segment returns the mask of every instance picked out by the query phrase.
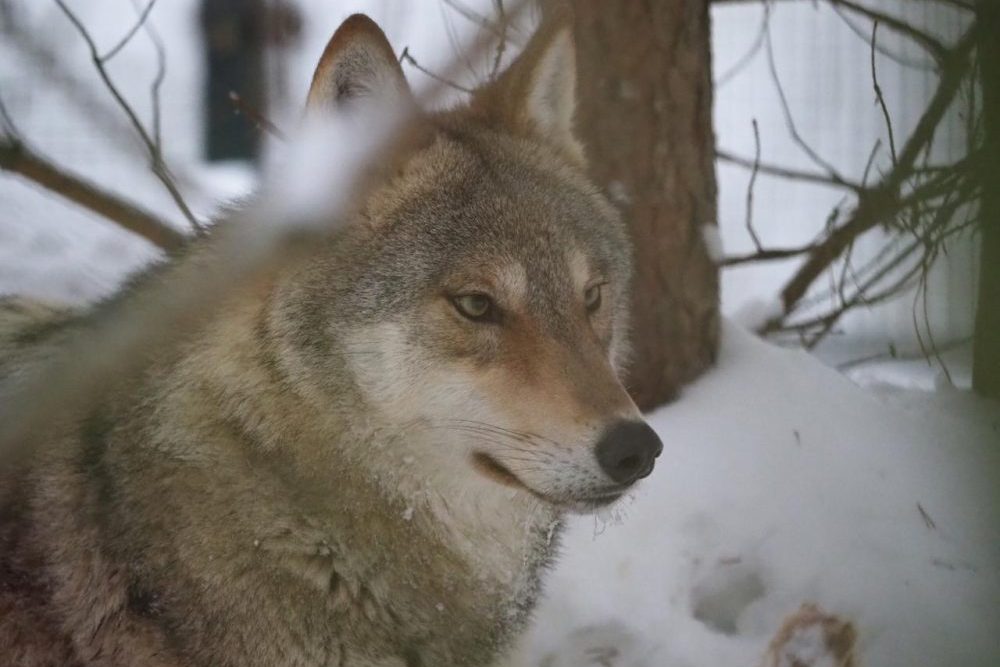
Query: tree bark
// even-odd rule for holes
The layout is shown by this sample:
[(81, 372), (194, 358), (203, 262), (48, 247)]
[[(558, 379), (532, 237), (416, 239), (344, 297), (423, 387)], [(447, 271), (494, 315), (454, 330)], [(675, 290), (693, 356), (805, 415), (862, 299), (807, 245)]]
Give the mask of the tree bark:
[(985, 133), (984, 158), (979, 172), (982, 179), (982, 193), (980, 213), (981, 247), (977, 311), (974, 336), (973, 389), (982, 395), (1000, 399), (1000, 43), (996, 40), (1000, 31), (1000, 7), (995, 0), (979, 0), (977, 11), (978, 56), (983, 96), (983, 113)]
[(635, 243), (636, 277), (633, 293), (633, 361), (627, 383), (635, 402), (645, 410), (673, 400), (682, 384), (696, 377), (714, 361), (719, 337), (718, 272), (705, 243), (704, 231), (715, 232), (716, 214), (709, 10), (709, 0), (622, 0), (612, 3), (595, 0), (579, 0), (571, 3), (578, 57), (580, 102), (576, 119), (576, 131), (585, 145), (593, 179), (607, 191), (628, 222)]

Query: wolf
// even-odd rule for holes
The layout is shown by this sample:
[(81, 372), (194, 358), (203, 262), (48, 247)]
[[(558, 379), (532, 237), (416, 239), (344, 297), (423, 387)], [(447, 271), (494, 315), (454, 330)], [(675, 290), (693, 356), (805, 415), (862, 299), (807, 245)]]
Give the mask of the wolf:
[[(615, 502), (651, 470), (663, 445), (629, 398), (620, 378), (627, 354), (631, 250), (623, 221), (587, 176), (583, 150), (572, 132), (576, 76), (571, 32), (558, 23), (541, 27), (512, 66), (453, 110), (416, 112), (420, 132), (328, 241), (276, 263), (260, 277), (234, 288), (211, 314), (148, 355), (143, 371), (95, 396), (85, 409), (54, 415), (43, 439), (0, 472), (0, 663), (21, 667), (78, 666), (219, 667), (483, 667), (504, 664), (506, 649), (524, 626), (558, 546), (560, 522), (567, 512), (591, 512)], [(317, 66), (307, 102), (312, 112), (332, 114), (415, 102), (391, 46), (375, 22), (355, 14), (335, 32)], [(9, 298), (0, 305), (0, 372), (7, 381), (50, 359), (62, 343), (107, 307), (79, 313)], [(110, 301), (141, 302), (146, 285), (195, 268), (230, 223), (222, 219), (212, 232)]]

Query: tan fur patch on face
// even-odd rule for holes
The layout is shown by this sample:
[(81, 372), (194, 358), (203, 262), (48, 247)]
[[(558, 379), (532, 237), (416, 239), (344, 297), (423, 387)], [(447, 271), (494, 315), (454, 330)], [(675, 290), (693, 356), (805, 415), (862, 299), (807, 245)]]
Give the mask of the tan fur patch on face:
[(573, 283), (576, 288), (578, 293), (582, 293), (591, 277), (590, 270), (589, 261), (585, 254), (578, 248), (573, 247), (566, 254), (566, 260), (569, 267)]
[(497, 273), (495, 278), (498, 286), (504, 296), (508, 298), (515, 307), (523, 305), (526, 300), (528, 288), (528, 283), (526, 270), (522, 264), (518, 262), (513, 262), (503, 266)]

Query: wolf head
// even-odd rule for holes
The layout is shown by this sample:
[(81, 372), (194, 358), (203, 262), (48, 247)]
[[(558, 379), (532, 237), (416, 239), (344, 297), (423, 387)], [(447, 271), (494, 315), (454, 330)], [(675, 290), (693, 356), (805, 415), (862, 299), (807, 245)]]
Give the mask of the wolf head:
[[(390, 451), (353, 451), (359, 457), (406, 459), (455, 482), (506, 485), (561, 508), (585, 511), (610, 503), (651, 470), (662, 446), (623, 388), (619, 375), (626, 355), (631, 252), (623, 224), (601, 193), (585, 176), (583, 150), (571, 131), (575, 99), (575, 53), (568, 28), (544, 25), (506, 73), (473, 94), (469, 105), (443, 113), (418, 113), (418, 141), (397, 157), (380, 186), (368, 197), (344, 235), (285, 283), (274, 306), (287, 366), (318, 405), (357, 401), (382, 432), (395, 432)], [(382, 31), (367, 17), (356, 15), (345, 21), (327, 46), (314, 77), (308, 100), (312, 113), (368, 113), (393, 105), (409, 108), (415, 104), (400, 66)]]

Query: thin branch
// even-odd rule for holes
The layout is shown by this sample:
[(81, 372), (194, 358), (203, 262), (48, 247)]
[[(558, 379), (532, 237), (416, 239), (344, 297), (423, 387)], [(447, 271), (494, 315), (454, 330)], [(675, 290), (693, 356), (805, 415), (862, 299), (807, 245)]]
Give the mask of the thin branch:
[[(158, 34), (150, 23), (144, 19), (140, 13), (140, 20), (154, 48), (157, 62), (157, 70), (150, 88), (150, 93), (152, 120), (152, 137), (158, 152), (162, 157), (161, 110), (160, 92), (166, 75), (166, 54), (164, 45)], [(156, 0), (151, 0), (146, 10), (146, 16)], [(138, 0), (132, 0), (134, 8), (139, 11)]]
[(18, 139), (0, 138), (0, 169), (18, 174), (51, 191), (99, 215), (144, 238), (165, 250), (175, 250), (187, 242), (186, 237), (170, 225), (144, 209), (78, 176), (66, 172), (26, 147)]
[(763, 12), (761, 22), (754, 40), (749, 49), (730, 67), (717, 78), (714, 85), (716, 91), (723, 86), (747, 66), (758, 53), (763, 45), (766, 37), (770, 22), (771, 12), (770, 0), (762, 0)]
[(848, 181), (841, 176), (800, 170), (756, 161), (748, 158), (742, 157), (721, 149), (716, 149), (715, 156), (717, 160), (749, 169), (757, 168), (760, 173), (791, 180), (801, 181), (841, 189), (846, 189), (859, 192), (865, 189), (863, 185)]
[(102, 63), (106, 63), (116, 56), (132, 39), (139, 29), (144, 26), (149, 15), (158, 0), (150, 0), (140, 13), (137, 21), (121, 39), (118, 43), (103, 56), (99, 57)]
[(505, 28), (498, 26), (488, 18), (470, 8), (457, 0), (442, 0), (442, 2), (468, 21), (489, 32), (499, 39), (505, 39)]
[(12, 137), (19, 138), (23, 136), (8, 110), (5, 103), (1, 97), (0, 99), (0, 117), (7, 129), (6, 133)]
[(845, 180), (833, 166), (825, 160), (803, 139), (798, 130), (777, 71), (770, 30), (767, 30), (765, 40), (768, 66), (779, 100), (788, 130), (796, 144), (806, 153), (815, 164), (823, 169), (836, 181), (841, 182)]
[(724, 258), (718, 265), (724, 267), (729, 267), (762, 261), (771, 261), (785, 259), (805, 254), (812, 251), (816, 248), (816, 244), (807, 244), (799, 247), (789, 248), (762, 248), (753, 253), (742, 255), (737, 255)]
[(475, 92), (470, 88), (465, 87), (459, 84), (441, 77), (420, 65), (413, 57), (406, 46), (403, 50), (399, 57), (400, 62), (406, 62), (421, 72), (433, 79), (456, 90), (469, 94)]
[(204, 227), (194, 216), (178, 189), (157, 145), (110, 77), (101, 59), (92, 36), (76, 15), (68, 8), (63, 0), (53, 0), (74, 26), (89, 48), (92, 61), (105, 86), (126, 116), (146, 147), (150, 157), (152, 170), (168, 192), (179, 210), (197, 232), (204, 233)]
[(495, 52), (490, 76), (490, 80), (495, 80), (499, 74), (503, 56), (506, 50), (507, 44), (509, 24), (504, 9), (503, 0), (494, 0), (494, 6), (499, 20), (500, 34)]
[(229, 91), (228, 98), (233, 105), (235, 110), (246, 117), (260, 130), (265, 131), (281, 141), (287, 141), (287, 136), (270, 120), (258, 110), (248, 103), (235, 91)]
[[(929, 71), (936, 69), (936, 63), (933, 58), (920, 60), (908, 57), (879, 44), (875, 49), (883, 56), (902, 66), (923, 71)], [(832, 9), (845, 25), (858, 37), (869, 44), (870, 33), (855, 21), (854, 17), (848, 15), (850, 11), (835, 5)]]
[(877, 20), (873, 23), (871, 41), (871, 73), (874, 90), (877, 102), (880, 106), (885, 120), (888, 135), (890, 150), (893, 166), (896, 166), (897, 158), (893, 127), (891, 118), (880, 86), (878, 82), (876, 64), (876, 50), (878, 22)]
[(890, 29), (912, 40), (930, 53), (938, 64), (944, 63), (949, 54), (949, 49), (936, 38), (918, 29), (912, 25), (894, 16), (878, 11), (852, 0), (825, 0), (832, 5), (843, 7), (863, 16), (874, 22), (880, 22)]
[(755, 154), (753, 166), (748, 184), (746, 198), (746, 218), (745, 222), (746, 228), (758, 252), (763, 249), (761, 242), (753, 226), (753, 191), (760, 165), (760, 141), (758, 125), (756, 118), (752, 119), (752, 125), (755, 143)]

